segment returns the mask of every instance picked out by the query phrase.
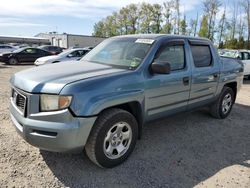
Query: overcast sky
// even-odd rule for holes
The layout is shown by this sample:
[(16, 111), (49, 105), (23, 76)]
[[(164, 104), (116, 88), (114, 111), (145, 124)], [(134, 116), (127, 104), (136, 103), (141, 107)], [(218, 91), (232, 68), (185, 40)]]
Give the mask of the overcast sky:
[[(93, 31), (93, 25), (101, 19), (109, 15), (123, 7), (131, 3), (139, 3), (144, 1), (138, 0), (73, 0), (0, 0), (0, 35), (30, 36), (33, 36), (38, 33), (43, 32), (56, 31), (60, 33), (64, 32), (69, 33), (76, 34), (91, 35)], [(194, 17), (197, 13), (202, 14), (202, 9), (201, 0), (181, 0), (181, 11), (186, 13), (187, 18)], [(158, 3), (162, 4), (163, 0), (147, 0), (148, 3)], [(223, 4), (225, 2), (239, 1), (237, 0), (222, 0)]]

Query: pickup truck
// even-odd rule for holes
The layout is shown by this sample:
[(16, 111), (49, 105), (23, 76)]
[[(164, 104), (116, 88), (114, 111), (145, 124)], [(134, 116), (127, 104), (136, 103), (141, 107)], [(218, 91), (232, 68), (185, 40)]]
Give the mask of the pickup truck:
[(120, 164), (127, 159), (132, 152), (137, 141), (141, 136), (143, 127), (146, 123), (178, 113), (206, 106), (209, 107), (212, 116), (219, 119), (226, 118), (230, 113), (243, 80), (243, 65), (239, 60), (229, 59), (221, 59), (211, 42), (207, 39), (170, 35), (148, 34), (150, 35), (131, 35), (109, 38), (102, 42), (85, 56), (77, 63), (52, 64), (47, 66), (36, 67), (19, 72), (11, 77), (11, 103), (10, 108), (11, 118), (18, 132), (28, 143), (41, 149), (56, 152), (68, 152), (85, 151), (91, 161), (103, 168), (110, 168)]

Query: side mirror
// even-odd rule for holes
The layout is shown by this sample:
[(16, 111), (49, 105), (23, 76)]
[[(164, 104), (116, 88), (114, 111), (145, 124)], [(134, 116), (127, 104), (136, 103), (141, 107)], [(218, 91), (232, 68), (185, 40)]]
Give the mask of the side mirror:
[(161, 62), (163, 61), (159, 62), (155, 61), (151, 64), (151, 69), (153, 73), (160, 74), (170, 74), (171, 70), (171, 67), (169, 62)]

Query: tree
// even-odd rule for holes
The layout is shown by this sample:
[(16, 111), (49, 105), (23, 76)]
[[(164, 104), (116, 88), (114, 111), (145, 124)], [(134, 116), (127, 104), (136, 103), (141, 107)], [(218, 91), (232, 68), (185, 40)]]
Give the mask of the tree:
[(214, 40), (214, 29), (216, 16), (217, 12), (218, 14), (219, 8), (221, 5), (220, 0), (204, 0), (203, 3), (204, 10), (204, 14), (207, 16), (208, 22), (208, 33), (207, 38), (211, 39), (209, 40)]
[(248, 33), (247, 36), (247, 48), (250, 49), (250, 0), (242, 0), (241, 4), (246, 14)]
[(180, 21), (180, 32), (182, 35), (186, 35), (187, 33), (187, 29), (186, 16), (184, 16), (184, 19)]
[(104, 20), (100, 21), (96, 23), (95, 22), (93, 36), (102, 37), (106, 37), (106, 35), (104, 31), (105, 29), (104, 30), (105, 26), (103, 21)]
[(162, 4), (152, 4), (148, 3), (134, 4), (130, 4), (111, 14), (94, 24), (93, 31), (93, 36), (108, 37), (125, 34), (146, 33), (157, 33), (178, 34), (194, 36), (200, 35), (199, 36), (208, 38), (212, 40), (221, 47), (230, 48), (250, 48), (250, 0), (241, 0), (240, 4), (229, 3), (235, 7), (232, 11), (232, 14), (227, 14), (226, 7), (222, 11), (222, 15), (219, 20), (215, 20), (221, 5), (220, 0), (203, 0), (203, 15), (200, 21), (198, 11), (195, 19), (191, 17), (188, 21), (184, 13), (183, 20), (181, 17), (180, 4), (180, 0), (167, 0)]
[(199, 36), (202, 37), (208, 37), (208, 31), (209, 33), (208, 26), (208, 19), (206, 15), (203, 15), (201, 23), (200, 31), (199, 32)]
[(152, 15), (153, 11), (152, 10), (153, 8), (151, 4), (147, 3), (142, 3), (141, 7), (140, 16), (141, 23), (140, 26), (140, 32), (143, 33), (151, 33), (151, 29)]
[(165, 23), (163, 26), (162, 33), (166, 33), (168, 34), (172, 33), (172, 31), (173, 27), (171, 22), (172, 20), (172, 12), (173, 2), (172, 0), (170, 1), (164, 2), (163, 5), (163, 15)]
[(139, 18), (139, 14), (138, 7), (136, 4), (131, 4), (127, 6), (127, 10), (129, 10), (128, 13), (128, 25), (130, 26), (131, 30), (130, 34), (135, 34), (137, 30), (137, 23)]
[(162, 17), (162, 6), (159, 4), (153, 4), (152, 7), (152, 32), (155, 33), (160, 33), (161, 29)]
[(232, 24), (231, 29), (231, 37), (230, 35), (231, 39), (233, 39), (235, 38), (236, 29), (236, 25), (238, 16), (238, 6), (235, 2), (234, 4), (233, 15), (231, 22), (231, 26)]
[(194, 36), (195, 37), (197, 33), (198, 18), (198, 11), (197, 14), (196, 19), (190, 19), (190, 24), (189, 35)]
[(128, 34), (129, 22), (128, 17), (129, 9), (127, 7), (123, 7), (119, 12), (120, 22), (122, 34)]
[(223, 43), (222, 42), (222, 37), (225, 31), (225, 27), (226, 17), (226, 8), (225, 6), (223, 14), (219, 22), (219, 44)]
[(174, 26), (174, 34), (180, 34), (180, 0), (173, 0), (172, 5), (173, 3), (174, 14), (173, 18)]

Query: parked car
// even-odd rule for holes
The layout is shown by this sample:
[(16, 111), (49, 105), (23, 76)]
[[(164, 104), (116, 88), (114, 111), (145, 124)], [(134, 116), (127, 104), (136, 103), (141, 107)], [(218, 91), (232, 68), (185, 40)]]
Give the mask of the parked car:
[(11, 79), (12, 93), (10, 111), (12, 120), (18, 133), (29, 143), (44, 150), (59, 152), (80, 151), (85, 150), (88, 157), (97, 165), (109, 168), (118, 165), (128, 158), (135, 146), (137, 139), (141, 137), (143, 125), (148, 122), (174, 114), (206, 106), (210, 108), (211, 116), (220, 119), (226, 118), (230, 113), (243, 80), (243, 65), (240, 60), (224, 58), (220, 58), (217, 51), (208, 39), (166, 35), (129, 35), (106, 39), (82, 58), (79, 63), (73, 63), (52, 64), (29, 69), (15, 74)]
[(40, 49), (36, 48), (32, 48), (28, 47), (26, 48), (21, 48), (14, 51), (13, 52), (5, 53), (0, 54), (0, 62), (3, 62), (7, 64), (11, 64), (13, 65), (18, 64), (24, 62), (34, 62), (37, 58), (45, 56), (52, 55), (50, 52)]
[(221, 56), (222, 57), (226, 57), (239, 59), (243, 62), (244, 66), (244, 76), (248, 79), (250, 79), (250, 52), (247, 50), (228, 50), (224, 52)]
[(0, 53), (11, 52), (15, 50), (16, 50), (16, 48), (10, 45), (0, 45)]
[(38, 48), (48, 51), (55, 55), (59, 54), (59, 53), (63, 52), (63, 48), (56, 46), (46, 45), (42, 45), (44, 46), (39, 46)]
[(74, 49), (65, 51), (57, 55), (42, 57), (37, 59), (34, 64), (38, 66), (38, 65), (42, 65), (54, 63), (63, 62), (67, 61), (78, 60), (91, 50), (84, 48), (77, 48), (79, 49)]
[(250, 79), (250, 52), (247, 50), (238, 50), (237, 54), (237, 58), (239, 59), (243, 62), (244, 66), (244, 76), (248, 79)]

